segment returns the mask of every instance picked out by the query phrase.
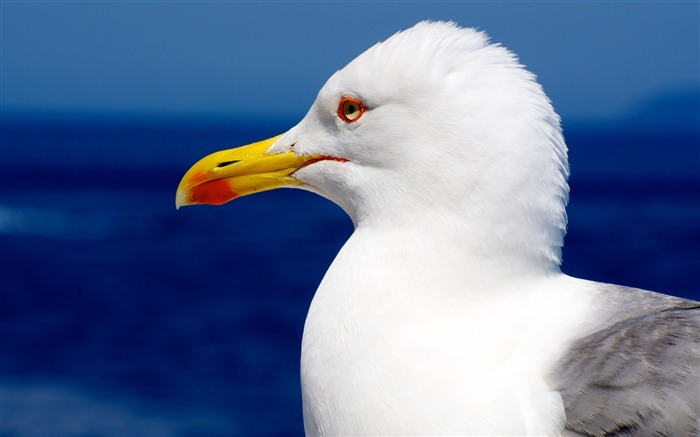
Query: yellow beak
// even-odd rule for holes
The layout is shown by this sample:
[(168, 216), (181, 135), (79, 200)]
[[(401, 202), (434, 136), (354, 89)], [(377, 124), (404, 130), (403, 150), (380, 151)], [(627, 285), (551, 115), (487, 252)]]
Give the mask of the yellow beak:
[(196, 163), (185, 174), (178, 187), (176, 197), (176, 207), (198, 204), (220, 205), (242, 196), (283, 187), (303, 185), (304, 184), (291, 176), (298, 169), (317, 161), (327, 159), (338, 159), (317, 155), (298, 155), (291, 151), (283, 153), (269, 154), (265, 152), (279, 139), (282, 135), (234, 149), (217, 152), (207, 156)]

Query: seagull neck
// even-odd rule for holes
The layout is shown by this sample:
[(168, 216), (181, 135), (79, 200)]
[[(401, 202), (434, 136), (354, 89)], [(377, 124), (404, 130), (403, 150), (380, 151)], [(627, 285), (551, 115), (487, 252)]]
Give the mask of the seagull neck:
[(493, 286), (501, 282), (520, 281), (524, 278), (551, 276), (560, 273), (558, 260), (547, 258), (547, 249), (536, 245), (530, 236), (531, 232), (522, 229), (518, 232), (510, 232), (514, 226), (512, 222), (507, 228), (495, 229), (492, 222), (489, 227), (471, 223), (463, 217), (455, 217), (434, 210), (412, 215), (411, 222), (359, 220), (356, 224), (356, 230), (351, 239), (352, 247), (371, 247), (377, 264), (389, 259), (397, 260), (406, 265), (412, 265), (415, 273), (423, 272), (423, 276), (438, 278), (457, 275), (463, 277), (461, 284), (472, 283), (477, 288), (484, 286)]

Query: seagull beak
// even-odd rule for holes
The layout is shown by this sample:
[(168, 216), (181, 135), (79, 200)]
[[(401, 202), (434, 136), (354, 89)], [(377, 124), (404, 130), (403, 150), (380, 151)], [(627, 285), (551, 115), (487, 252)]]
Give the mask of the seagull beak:
[(293, 177), (293, 173), (303, 167), (319, 161), (328, 160), (346, 162), (346, 159), (322, 155), (299, 155), (292, 151), (280, 153), (267, 153), (282, 135), (233, 149), (216, 152), (201, 159), (186, 172), (178, 187), (176, 197), (176, 207), (199, 204), (221, 205), (239, 197), (278, 188), (305, 185), (300, 181)]
[(268, 150), (282, 135), (233, 149), (216, 152), (201, 159), (186, 172), (178, 187), (176, 197), (176, 207), (198, 204), (220, 205), (242, 196), (287, 186), (303, 185), (290, 175), (318, 157), (312, 156), (300, 156), (291, 151), (283, 153), (268, 154)]

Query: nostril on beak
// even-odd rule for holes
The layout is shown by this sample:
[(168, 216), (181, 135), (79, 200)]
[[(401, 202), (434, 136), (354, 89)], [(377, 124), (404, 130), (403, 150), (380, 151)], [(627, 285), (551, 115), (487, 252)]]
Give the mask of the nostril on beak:
[(239, 160), (234, 160), (232, 161), (228, 161), (220, 163), (217, 166), (217, 168), (221, 168), (237, 163), (241, 161)]

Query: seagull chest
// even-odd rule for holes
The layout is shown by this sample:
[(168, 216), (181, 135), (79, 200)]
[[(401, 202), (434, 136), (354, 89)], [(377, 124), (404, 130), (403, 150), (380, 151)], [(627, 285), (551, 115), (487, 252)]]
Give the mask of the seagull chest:
[(560, 429), (564, 414), (560, 396), (545, 383), (545, 363), (553, 351), (541, 350), (544, 344), (557, 344), (554, 332), (547, 339), (545, 323), (532, 322), (538, 315), (527, 310), (533, 304), (510, 297), (471, 305), (465, 294), (447, 297), (421, 292), (421, 281), (433, 283), (434, 289), (440, 289), (439, 274), (434, 277), (416, 267), (409, 270), (424, 278), (413, 276), (386, 280), (387, 271), (377, 271), (377, 259), (371, 255), (353, 258), (351, 269), (345, 262), (348, 251), (353, 251), (354, 242), (350, 242), (339, 255), (314, 297), (305, 325), (301, 365), (305, 428), (308, 435), (374, 435), (497, 434), (501, 435), (554, 434)]

